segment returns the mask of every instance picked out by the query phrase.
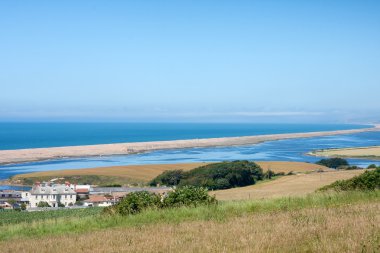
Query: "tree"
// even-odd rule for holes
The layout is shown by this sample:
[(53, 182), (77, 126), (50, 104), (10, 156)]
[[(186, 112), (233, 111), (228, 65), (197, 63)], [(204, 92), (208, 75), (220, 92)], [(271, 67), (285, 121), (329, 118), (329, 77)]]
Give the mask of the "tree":
[(368, 169), (375, 169), (378, 167), (374, 164), (370, 164), (367, 168)]
[(7, 201), (10, 205), (14, 205), (16, 202), (16, 200), (14, 199), (8, 199)]
[(268, 179), (272, 179), (272, 177), (274, 177), (276, 175), (272, 170), (268, 169), (269, 170), (264, 173), (264, 178)]
[(169, 171), (165, 171), (150, 182), (151, 187), (152, 186), (155, 186), (159, 184), (170, 186), (174, 186), (179, 184), (180, 180), (183, 178), (184, 174), (183, 170), (167, 170)]
[(341, 166), (349, 166), (349, 164), (345, 159), (339, 158), (330, 158), (326, 159), (322, 159), (319, 161), (315, 163), (321, 165), (322, 165), (327, 167), (336, 169), (337, 168)]

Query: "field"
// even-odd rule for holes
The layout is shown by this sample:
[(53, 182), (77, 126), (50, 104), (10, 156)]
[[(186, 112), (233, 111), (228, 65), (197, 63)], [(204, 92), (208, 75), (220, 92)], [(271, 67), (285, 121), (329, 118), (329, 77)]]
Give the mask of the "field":
[(380, 160), (380, 146), (372, 146), (370, 147), (349, 148), (335, 149), (318, 150), (310, 153), (312, 155), (318, 156), (335, 157), (339, 157), (366, 158), (376, 159)]
[[(74, 183), (81, 183), (86, 182), (94, 184), (145, 184), (164, 171), (167, 170), (181, 169), (187, 171), (206, 164), (208, 163), (189, 163), (185, 164), (167, 164), (145, 165), (134, 165), (107, 167), (71, 170), (50, 171), (16, 175), (12, 179), (12, 183), (20, 183), (30, 185), (37, 181), (44, 181), (56, 178), (65, 178), (61, 180), (68, 180)], [(330, 170), (323, 166), (300, 162), (256, 162), (265, 170), (270, 169), (275, 172), (283, 172), (287, 173), (291, 171), (296, 172), (308, 172), (320, 169), (325, 170)]]
[(81, 218), (61, 218), (3, 226), (0, 232), (0, 246), (2, 252), (162, 252), (379, 252), (380, 238), (380, 191), (373, 192), (360, 192), (313, 194), (303, 197), (227, 202), (221, 203), (217, 206), (146, 211), (138, 215), (126, 217), (112, 216), (100, 216), (96, 218), (85, 216)]
[(210, 193), (216, 195), (217, 199), (222, 200), (256, 199), (292, 196), (303, 196), (316, 190), (321, 187), (332, 183), (338, 180), (348, 179), (360, 174), (363, 173), (363, 170), (348, 170), (346, 171), (328, 171), (321, 173), (314, 172), (312, 173), (302, 173), (294, 175), (284, 176), (274, 180), (264, 182), (249, 186), (216, 191)]
[(0, 211), (0, 226), (22, 223), (30, 223), (43, 220), (54, 219), (63, 218), (61, 217), (68, 218), (73, 218), (75, 217), (79, 218), (85, 216), (94, 216), (100, 214), (103, 208), (85, 208), (83, 209), (65, 209), (52, 211), (36, 212), (27, 212), (5, 211)]

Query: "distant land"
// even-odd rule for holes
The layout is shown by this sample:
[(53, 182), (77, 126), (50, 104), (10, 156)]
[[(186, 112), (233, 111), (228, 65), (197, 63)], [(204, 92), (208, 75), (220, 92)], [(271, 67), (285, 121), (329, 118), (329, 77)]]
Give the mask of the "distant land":
[(357, 158), (368, 159), (368, 158), (376, 160), (380, 160), (380, 146), (373, 146), (369, 147), (362, 147), (348, 148), (332, 149), (318, 150), (308, 153), (310, 155), (317, 156), (334, 157), (353, 158)]
[(255, 144), (268, 141), (287, 139), (316, 137), (358, 133), (363, 132), (376, 131), (380, 131), (380, 125), (374, 125), (373, 127), (367, 128), (343, 130), (327, 131), (279, 134), (277, 134), (235, 137), (211, 138), (183, 140), (163, 141), (137, 142), (108, 144), (60, 147), (25, 149), (11, 150), (0, 150), (0, 164), (7, 164), (28, 162), (64, 158), (72, 158), (96, 156), (125, 155), (151, 151), (158, 150), (203, 147), (228, 146)]

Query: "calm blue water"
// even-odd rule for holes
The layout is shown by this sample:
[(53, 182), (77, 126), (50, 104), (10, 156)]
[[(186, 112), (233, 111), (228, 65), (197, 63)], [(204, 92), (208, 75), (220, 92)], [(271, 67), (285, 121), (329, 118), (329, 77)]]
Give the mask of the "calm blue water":
[(29, 148), (65, 146), (131, 142), (187, 139), (240, 136), (270, 134), (322, 131), (340, 130), (367, 127), (369, 126), (357, 125), (333, 124), (219, 124), (151, 123), (0, 123), (0, 150)]
[(4, 185), (0, 185), (0, 190), (9, 190), (24, 191), (28, 191), (32, 188), (31, 187), (25, 186), (12, 186)]
[[(305, 156), (306, 152), (318, 149), (334, 148), (355, 147), (375, 145), (380, 145), (380, 132), (367, 132), (357, 134), (310, 138), (273, 141), (254, 145), (226, 147), (201, 148), (197, 148), (174, 150), (167, 150), (124, 156), (116, 156), (98, 157), (75, 159), (65, 159), (37, 162), (6, 166), (0, 166), (0, 180), (16, 174), (40, 171), (67, 169), (75, 169), (108, 166), (139, 164), (176, 163), (216, 161), (243, 159), (260, 161), (299, 161), (314, 162), (320, 159), (315, 157)], [(362, 166), (366, 166), (372, 163), (380, 165), (380, 161), (365, 160), (357, 159), (348, 159), (351, 164)]]

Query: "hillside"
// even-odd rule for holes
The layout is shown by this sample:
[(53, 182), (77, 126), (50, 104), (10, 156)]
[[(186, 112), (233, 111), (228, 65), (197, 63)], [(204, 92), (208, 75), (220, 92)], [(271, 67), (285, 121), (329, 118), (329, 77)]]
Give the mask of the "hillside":
[(224, 190), (214, 191), (210, 194), (215, 194), (216, 198), (220, 200), (230, 200), (253, 199), (271, 198), (289, 196), (303, 196), (309, 193), (311, 193), (324, 186), (332, 183), (338, 180), (348, 179), (363, 173), (363, 170), (351, 170), (347, 171), (331, 171), (320, 173), (316, 173), (300, 174), (281, 177), (277, 179), (260, 183), (255, 185)]
[[(28, 185), (33, 184), (34, 181), (47, 181), (56, 178), (63, 178), (61, 181), (68, 180), (72, 182), (82, 183), (86, 182), (94, 184), (145, 184), (166, 170), (176, 170), (180, 169), (186, 171), (208, 164), (209, 163), (187, 163), (185, 164), (163, 164), (141, 165), (133, 165), (93, 168), (69, 170), (62, 170), (38, 172), (17, 175), (12, 178), (12, 183), (19, 183)], [(258, 163), (264, 170), (270, 169), (275, 172), (283, 172), (288, 173), (289, 171), (298, 172), (308, 172), (321, 169), (324, 170), (331, 170), (326, 167), (314, 164), (299, 162), (259, 162)]]
[(325, 194), (314, 194), (300, 198), (284, 198), (269, 200), (233, 202), (225, 202), (213, 207), (203, 206), (192, 208), (181, 208), (147, 211), (136, 215), (124, 217), (102, 215), (65, 218), (48, 218), (36, 222), (4, 225), (0, 231), (0, 245), (2, 252), (144, 252), (311, 252), (376, 252), (378, 248), (378, 235), (380, 231), (380, 217), (378, 213), (380, 206), (380, 191)]

